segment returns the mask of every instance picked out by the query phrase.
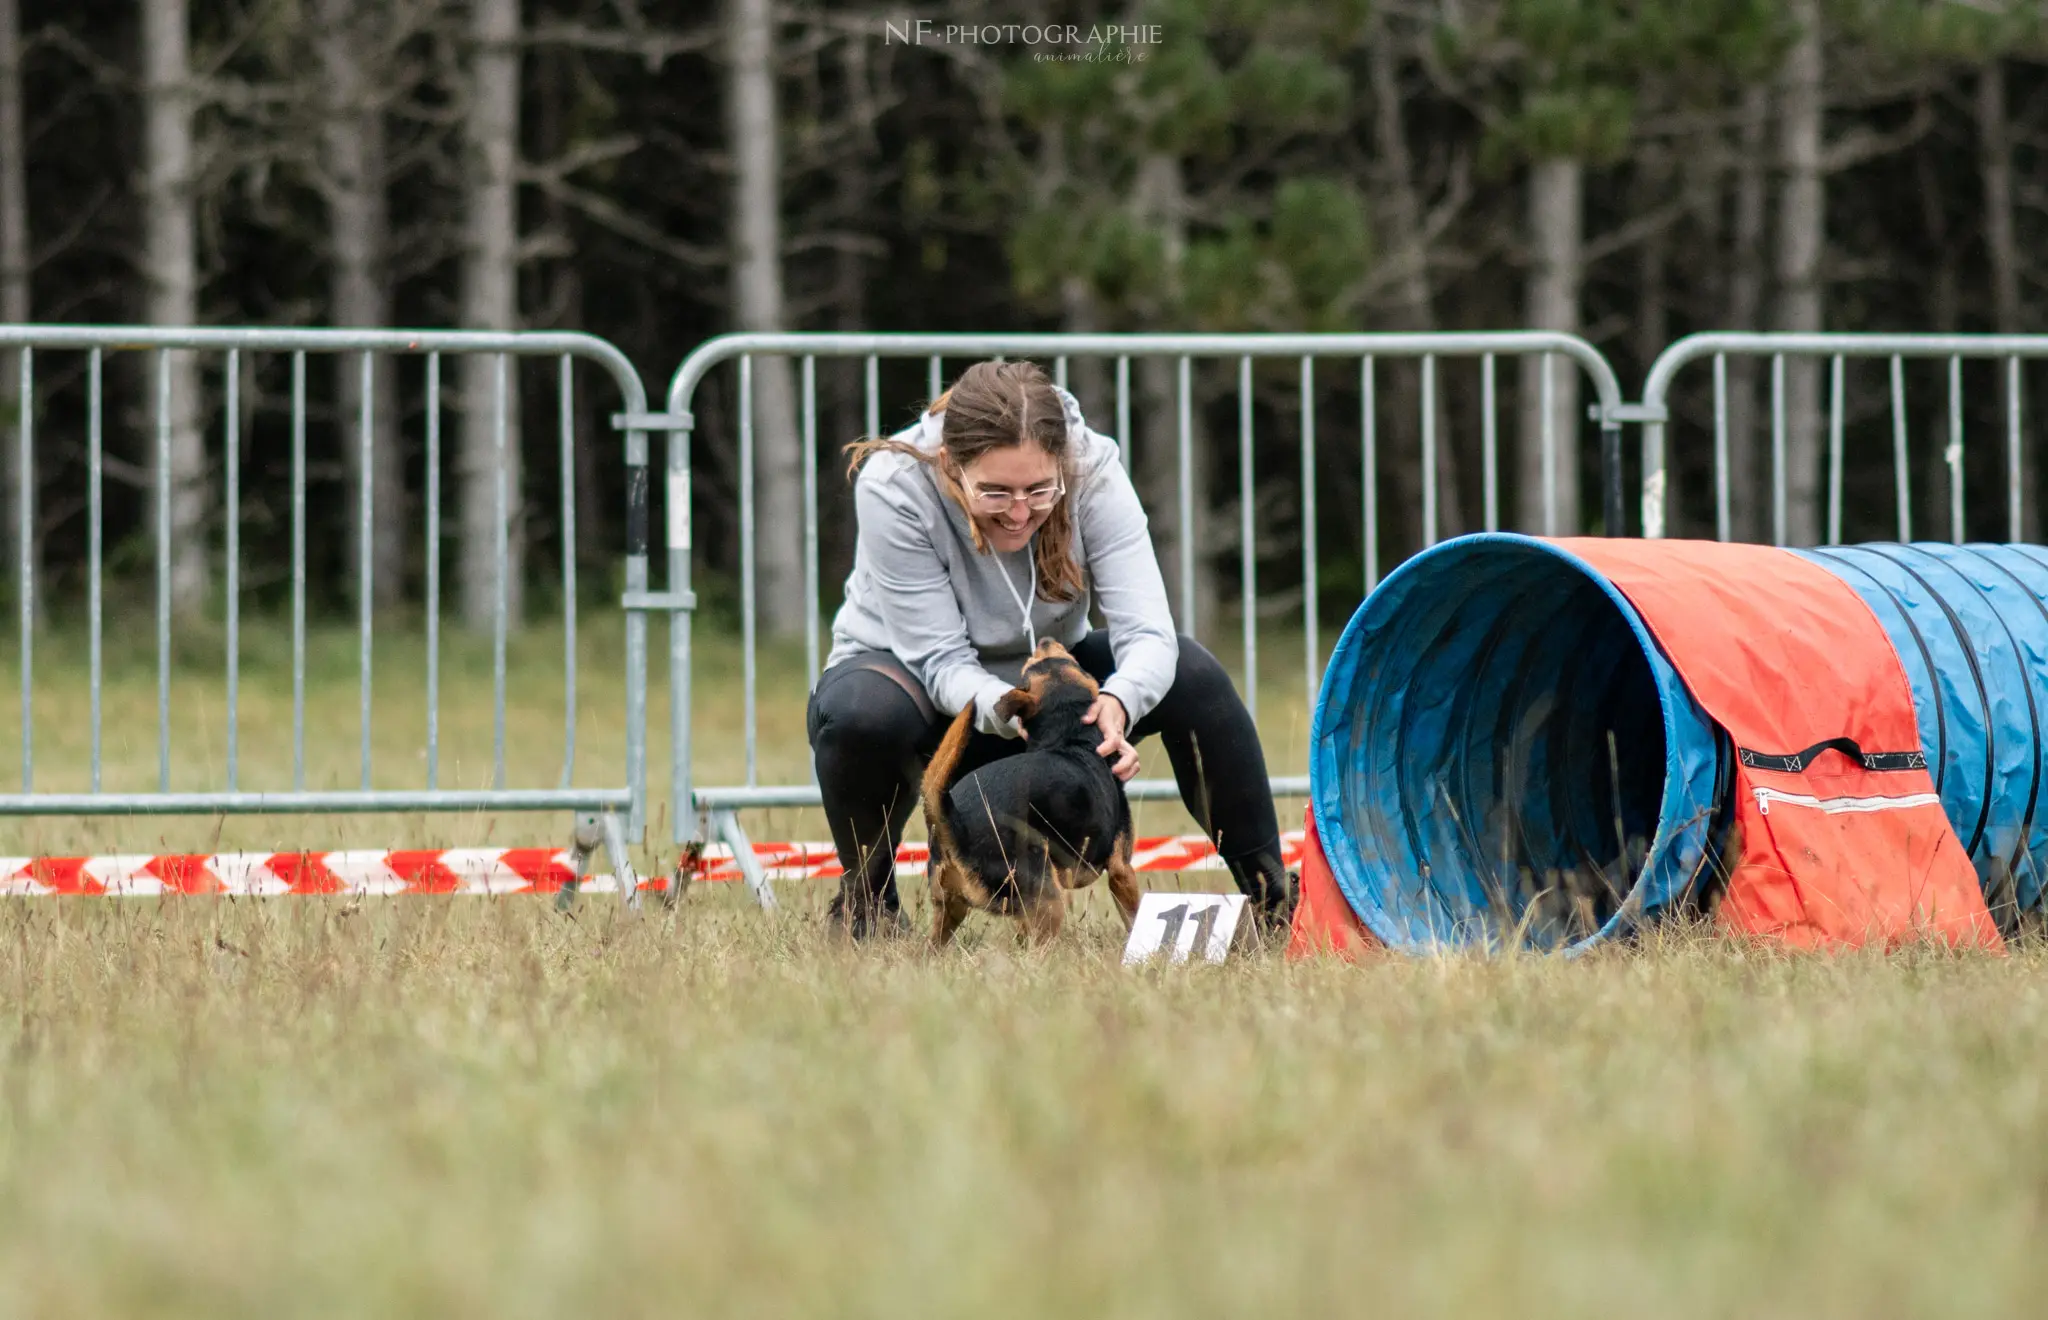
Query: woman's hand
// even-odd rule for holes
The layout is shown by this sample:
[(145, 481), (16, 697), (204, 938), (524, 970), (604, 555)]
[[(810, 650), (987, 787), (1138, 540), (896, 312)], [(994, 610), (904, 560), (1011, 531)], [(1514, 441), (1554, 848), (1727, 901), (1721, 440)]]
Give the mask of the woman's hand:
[(1128, 782), (1140, 768), (1138, 751), (1127, 741), (1128, 715), (1122, 703), (1111, 694), (1099, 694), (1083, 718), (1083, 723), (1096, 725), (1104, 737), (1097, 749), (1098, 754), (1112, 760), (1111, 771), (1119, 781)]

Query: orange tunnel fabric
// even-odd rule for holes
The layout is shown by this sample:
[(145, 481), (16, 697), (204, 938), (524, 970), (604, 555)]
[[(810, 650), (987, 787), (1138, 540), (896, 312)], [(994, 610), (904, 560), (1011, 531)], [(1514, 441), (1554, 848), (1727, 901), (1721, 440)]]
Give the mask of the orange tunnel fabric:
[(1920, 937), (1993, 948), (2001, 943), (1970, 862), (1941, 805), (1920, 746), (1911, 688), (1885, 630), (1858, 594), (1833, 574), (1786, 550), (1746, 545), (1675, 541), (1651, 542), (1584, 538), (1561, 543), (1607, 576), (1633, 603), (1694, 696), (1736, 745), (1734, 831), (1726, 853), (1731, 874), (1716, 917), (1727, 929), (1779, 937), (1801, 947), (1889, 945)]

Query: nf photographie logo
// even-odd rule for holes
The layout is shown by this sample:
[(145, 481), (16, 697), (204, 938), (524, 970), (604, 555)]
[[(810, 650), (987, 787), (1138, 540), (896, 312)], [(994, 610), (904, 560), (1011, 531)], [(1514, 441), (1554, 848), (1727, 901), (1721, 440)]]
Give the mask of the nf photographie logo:
[(1115, 25), (1001, 24), (942, 24), (926, 19), (884, 20), (884, 40), (888, 44), (1008, 46), (1029, 47), (1034, 59), (1132, 62), (1144, 60), (1148, 48), (1161, 43), (1163, 30), (1160, 24)]

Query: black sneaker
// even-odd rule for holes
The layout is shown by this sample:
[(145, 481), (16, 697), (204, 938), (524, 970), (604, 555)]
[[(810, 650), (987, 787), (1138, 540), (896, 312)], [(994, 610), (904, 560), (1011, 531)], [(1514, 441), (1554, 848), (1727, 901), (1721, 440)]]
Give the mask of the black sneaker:
[(1290, 938), (1292, 918), (1299, 894), (1299, 872), (1291, 870), (1286, 872), (1286, 890), (1279, 894), (1264, 893), (1247, 904), (1251, 939), (1261, 948), (1273, 947), (1277, 943), (1284, 943)]
[(891, 895), (880, 898), (859, 896), (849, 903), (847, 893), (843, 890), (830, 901), (826, 916), (827, 929), (832, 934), (858, 942), (872, 938), (907, 937), (912, 933), (909, 921)]

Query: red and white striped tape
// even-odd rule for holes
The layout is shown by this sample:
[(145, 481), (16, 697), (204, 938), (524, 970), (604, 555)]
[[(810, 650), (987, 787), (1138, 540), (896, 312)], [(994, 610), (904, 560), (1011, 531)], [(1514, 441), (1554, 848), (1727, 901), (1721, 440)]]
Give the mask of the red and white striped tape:
[[(770, 879), (836, 879), (843, 873), (833, 846), (830, 842), (755, 843), (752, 850)], [(1135, 870), (1165, 872), (1226, 869), (1214, 846), (1205, 836), (1160, 836), (1136, 840), (1132, 851)], [(740, 880), (741, 872), (728, 847), (718, 845), (707, 847), (696, 878), (709, 881)], [(923, 875), (929, 855), (926, 843), (900, 844), (897, 855), (898, 875)], [(1298, 866), (1303, 836), (1301, 831), (1283, 834), (1283, 850), (1286, 866)]]
[[(386, 894), (425, 893), (501, 894), (558, 892), (575, 877), (568, 850), (530, 848), (147, 855), (23, 858), (0, 857), (0, 895), (115, 895), (212, 894), (260, 897), (293, 894)], [(831, 879), (843, 873), (831, 844), (812, 842), (753, 843), (753, 852), (771, 879)], [(1137, 840), (1132, 857), (1137, 870), (1159, 872), (1224, 869), (1213, 845), (1200, 835)], [(721, 882), (741, 879), (740, 869), (727, 845), (708, 845), (693, 869), (696, 880)], [(902, 844), (897, 860), (899, 874), (922, 874), (928, 857), (925, 844)], [(612, 875), (586, 876), (582, 887), (599, 893), (616, 890)], [(1282, 836), (1287, 865), (1298, 865), (1302, 834)], [(641, 889), (658, 888), (667, 881), (659, 876), (642, 878)]]

